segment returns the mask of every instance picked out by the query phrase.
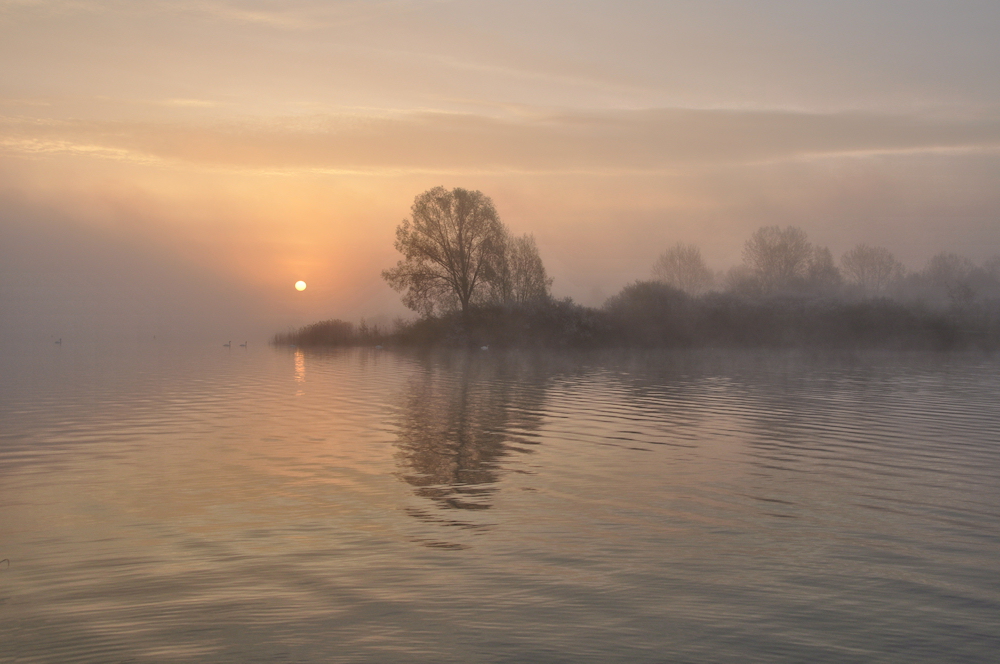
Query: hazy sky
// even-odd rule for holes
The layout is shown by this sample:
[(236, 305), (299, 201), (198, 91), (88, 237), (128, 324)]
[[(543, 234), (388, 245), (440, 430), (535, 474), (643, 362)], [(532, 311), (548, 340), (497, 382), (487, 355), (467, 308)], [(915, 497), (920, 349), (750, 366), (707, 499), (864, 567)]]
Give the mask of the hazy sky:
[[(619, 2), (219, 0), (0, 0), (0, 334), (19, 336), (167, 335), (253, 337), (321, 318), (402, 313), (397, 297), (378, 276), (395, 262), (394, 231), (418, 193), (437, 185), (483, 190), (514, 232), (533, 232), (558, 295), (595, 305), (633, 279), (646, 277), (658, 253), (677, 241), (698, 243), (711, 266), (721, 270), (738, 262), (743, 241), (762, 224), (798, 225), (838, 256), (857, 242), (885, 245), (913, 269), (943, 248), (981, 260), (1000, 251), (1000, 2), (906, 1)], [(298, 278), (310, 283), (304, 294), (291, 287)]]

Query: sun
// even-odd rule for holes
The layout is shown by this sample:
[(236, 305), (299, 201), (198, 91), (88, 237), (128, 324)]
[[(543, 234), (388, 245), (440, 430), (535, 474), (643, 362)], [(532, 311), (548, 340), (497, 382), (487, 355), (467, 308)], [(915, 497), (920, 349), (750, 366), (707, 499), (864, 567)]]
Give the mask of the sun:
[(300, 291), (304, 291), (306, 289), (307, 285), (305, 281), (300, 280), (295, 283), (295, 286), (296, 290)]

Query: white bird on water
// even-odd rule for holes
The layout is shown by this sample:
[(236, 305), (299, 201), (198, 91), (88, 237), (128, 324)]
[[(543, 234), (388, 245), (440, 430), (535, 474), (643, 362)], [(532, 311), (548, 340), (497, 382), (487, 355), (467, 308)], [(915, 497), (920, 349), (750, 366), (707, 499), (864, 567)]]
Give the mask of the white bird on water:
[(225, 344), (223, 344), (223, 347), (227, 347), (227, 348), (231, 347), (231, 341), (230, 341)]
[(247, 342), (245, 341), (244, 343), (240, 344), (240, 347), (246, 348), (247, 346)]
[(55, 344), (61, 345), (62, 343), (62, 338), (59, 338), (56, 342), (55, 340)]

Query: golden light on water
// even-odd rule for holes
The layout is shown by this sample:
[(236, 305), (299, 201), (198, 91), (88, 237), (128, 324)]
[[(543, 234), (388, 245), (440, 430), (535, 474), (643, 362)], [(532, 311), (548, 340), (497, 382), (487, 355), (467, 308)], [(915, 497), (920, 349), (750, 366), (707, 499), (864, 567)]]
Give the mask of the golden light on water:
[(307, 286), (306, 282), (305, 282), (301, 280), (295, 283), (295, 286), (296, 290), (300, 291), (304, 291), (305, 290)]

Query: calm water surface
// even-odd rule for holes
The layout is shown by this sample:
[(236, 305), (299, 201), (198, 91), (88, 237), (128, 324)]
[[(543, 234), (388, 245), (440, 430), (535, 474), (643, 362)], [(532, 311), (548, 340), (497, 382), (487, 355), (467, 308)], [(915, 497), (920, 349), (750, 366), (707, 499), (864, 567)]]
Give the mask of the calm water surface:
[(0, 560), (0, 635), (0, 662), (996, 662), (1000, 640), (1000, 359), (967, 355), (809, 355), (768, 353), (530, 355), (489, 352), (418, 355), (366, 349), (313, 353), (292, 349), (159, 346), (78, 347), (67, 344), (4, 349), (0, 359)]

